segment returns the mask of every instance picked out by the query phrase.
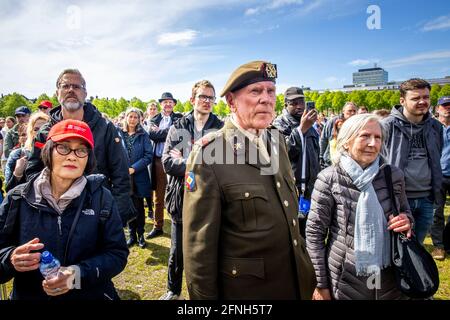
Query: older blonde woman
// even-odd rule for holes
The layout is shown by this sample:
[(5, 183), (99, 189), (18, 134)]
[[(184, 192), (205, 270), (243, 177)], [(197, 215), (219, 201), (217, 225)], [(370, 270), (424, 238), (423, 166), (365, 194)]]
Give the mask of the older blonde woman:
[(317, 286), (313, 298), (318, 300), (341, 299), (400, 299), (405, 298), (396, 287), (393, 270), (390, 266), (390, 232), (404, 232), (410, 238), (413, 220), (405, 193), (403, 173), (397, 168), (392, 167), (392, 182), (400, 212), (396, 218), (392, 216), (393, 207), (389, 195), (383, 169), (386, 165), (379, 155), (384, 136), (377, 115), (363, 114), (347, 119), (340, 130), (337, 140), (337, 151), (333, 160), (333, 165), (322, 171), (318, 176), (312, 196), (312, 202), (306, 228), (306, 238), (307, 248), (314, 265), (317, 281)]

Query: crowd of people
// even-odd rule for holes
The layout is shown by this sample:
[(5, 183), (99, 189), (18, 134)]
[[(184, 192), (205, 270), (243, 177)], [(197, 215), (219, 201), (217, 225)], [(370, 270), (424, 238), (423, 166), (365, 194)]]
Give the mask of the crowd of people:
[[(15, 279), (10, 299), (119, 299), (111, 279), (125, 269), (130, 246), (145, 248), (149, 241), (164, 234), (164, 209), (171, 218), (171, 242), (167, 275), (167, 290), (160, 300), (180, 300), (184, 274), (190, 299), (301, 299), (305, 300), (390, 299), (409, 299), (396, 286), (390, 246), (391, 232), (400, 232), (422, 243), (430, 231), (434, 247), (432, 256), (440, 261), (446, 258), (448, 224), (444, 218), (445, 200), (450, 191), (450, 97), (440, 97), (434, 114), (431, 110), (430, 84), (420, 79), (409, 79), (400, 86), (400, 102), (390, 110), (369, 110), (350, 101), (343, 105), (341, 114), (323, 114), (306, 100), (302, 88), (290, 87), (284, 93), (284, 108), (280, 115), (275, 115), (277, 67), (265, 61), (251, 61), (234, 70), (221, 92), (232, 113), (223, 120), (212, 112), (217, 96), (215, 86), (206, 79), (193, 84), (190, 101), (194, 109), (184, 115), (173, 111), (177, 101), (170, 92), (163, 92), (159, 100), (148, 104), (146, 111), (131, 107), (111, 121), (88, 101), (86, 81), (77, 69), (65, 69), (56, 80), (56, 95), (60, 105), (54, 107), (50, 101), (42, 101), (34, 114), (25, 105), (16, 109), (14, 117), (0, 118), (2, 166), (4, 176), (0, 214), (0, 284)], [(39, 271), (41, 252), (49, 250), (62, 264), (61, 272), (55, 279), (44, 279)], [(400, 214), (394, 217), (388, 184), (392, 184)], [(145, 235), (145, 206), (154, 228)], [(381, 278), (379, 287), (368, 286), (368, 279), (375, 274)], [(386, 166), (393, 172), (390, 182), (385, 174)]]

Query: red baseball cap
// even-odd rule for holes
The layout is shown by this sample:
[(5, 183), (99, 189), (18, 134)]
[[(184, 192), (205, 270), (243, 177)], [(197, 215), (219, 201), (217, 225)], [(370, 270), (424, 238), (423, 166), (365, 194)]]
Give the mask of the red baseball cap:
[(48, 100), (44, 100), (40, 102), (39, 106), (42, 107), (48, 108), (52, 108), (53, 106), (52, 102)]
[(53, 142), (57, 142), (66, 140), (70, 138), (79, 138), (83, 140), (89, 144), (93, 150), (94, 146), (94, 141), (91, 129), (89, 127), (86, 122), (75, 120), (64, 120), (59, 122), (52, 127), (48, 135), (47, 142), (50, 138)]

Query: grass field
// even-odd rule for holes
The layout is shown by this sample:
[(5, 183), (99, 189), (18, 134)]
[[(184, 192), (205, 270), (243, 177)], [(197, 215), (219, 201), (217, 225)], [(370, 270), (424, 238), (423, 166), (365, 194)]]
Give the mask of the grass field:
[[(147, 246), (144, 250), (136, 246), (131, 248), (127, 266), (123, 272), (113, 279), (116, 287), (121, 298), (127, 300), (153, 300), (157, 299), (166, 292), (167, 280), (167, 264), (170, 246), (170, 219), (166, 216), (163, 236), (151, 240), (147, 240)], [(440, 287), (434, 298), (437, 300), (450, 300), (450, 256), (443, 261), (436, 261), (440, 272)], [(427, 237), (425, 244), (426, 248), (431, 252), (433, 248), (431, 244), (431, 238)], [(146, 233), (152, 229), (152, 221), (146, 220)], [(183, 278), (183, 284), (182, 295), (187, 298), (188, 296), (184, 280)], [(446, 218), (450, 212), (450, 206), (446, 205)], [(10, 291), (11, 286), (11, 282), (7, 286)]]

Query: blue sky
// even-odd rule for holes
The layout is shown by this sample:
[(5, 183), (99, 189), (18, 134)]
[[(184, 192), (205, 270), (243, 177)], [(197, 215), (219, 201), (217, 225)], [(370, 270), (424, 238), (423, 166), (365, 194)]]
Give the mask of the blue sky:
[[(290, 86), (308, 86), (314, 89), (337, 88), (352, 82), (352, 73), (359, 68), (372, 67), (375, 62), (389, 72), (389, 80), (404, 80), (411, 77), (436, 78), (450, 75), (450, 0), (390, 0), (380, 1), (350, 0), (277, 0), (249, 1), (227, 0), (91, 1), (1, 0), (0, 8), (0, 93), (18, 91), (32, 98), (43, 92), (54, 93), (54, 82), (63, 68), (77, 67), (86, 77), (89, 95), (132, 98), (136, 96), (144, 100), (159, 97), (163, 91), (171, 91), (175, 97), (186, 100), (195, 81), (207, 78), (215, 84), (217, 92), (221, 90), (231, 72), (240, 64), (253, 60), (263, 59), (278, 64), (278, 93)], [(380, 10), (381, 29), (369, 30), (366, 23), (371, 14), (366, 11), (370, 5), (377, 5)]]

